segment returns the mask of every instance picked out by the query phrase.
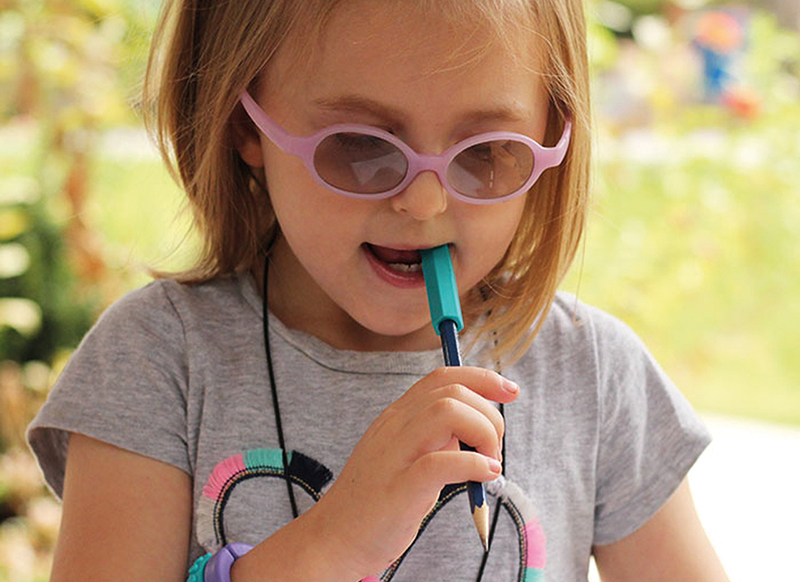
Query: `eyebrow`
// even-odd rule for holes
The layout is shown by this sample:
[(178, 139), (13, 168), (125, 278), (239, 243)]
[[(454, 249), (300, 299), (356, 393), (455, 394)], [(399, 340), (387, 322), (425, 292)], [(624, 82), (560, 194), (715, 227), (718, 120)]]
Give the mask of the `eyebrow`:
[[(353, 94), (348, 94), (335, 97), (315, 99), (312, 104), (324, 110), (334, 112), (361, 113), (367, 113), (377, 117), (391, 124), (402, 127), (407, 116), (400, 110), (368, 98)], [(520, 122), (527, 119), (521, 108), (509, 106), (500, 106), (468, 112), (459, 118), (457, 125), (490, 121)]]

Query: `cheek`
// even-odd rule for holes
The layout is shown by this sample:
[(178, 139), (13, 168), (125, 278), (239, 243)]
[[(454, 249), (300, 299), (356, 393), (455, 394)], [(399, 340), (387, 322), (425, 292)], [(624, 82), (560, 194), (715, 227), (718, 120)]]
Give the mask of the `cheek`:
[(273, 205), (283, 207), (288, 200), (291, 192), (297, 192), (301, 195), (316, 184), (300, 158), (282, 153), (270, 144), (265, 147), (263, 156), (265, 180)]
[(360, 214), (351, 200), (333, 193), (317, 183), (308, 172), (301, 160), (292, 156), (281, 155), (278, 159), (267, 157), (265, 168), (268, 190), (274, 211), (282, 232), (291, 246), (298, 255), (305, 255), (311, 249), (316, 257), (324, 257), (341, 250), (350, 237), (362, 231), (358, 223)]
[(320, 207), (324, 197), (319, 195), (320, 186), (315, 182), (300, 159), (280, 153), (271, 156), (269, 151), (265, 157), (265, 178), (271, 202), (282, 231), (290, 238), (296, 237), (299, 232), (303, 232), (306, 228), (297, 229), (305, 224), (315, 226), (320, 216), (324, 214), (324, 209)]
[(514, 200), (509, 203), (509, 208), (505, 211), (504, 215), (500, 220), (503, 226), (498, 229), (502, 232), (503, 241), (502, 245), (504, 254), (513, 239), (525, 214), (527, 196), (523, 196)]
[(459, 287), (470, 288), (480, 282), (503, 258), (516, 232), (525, 208), (524, 200), (516, 199), (495, 207), (490, 206), (474, 207), (478, 212), (471, 212), (467, 220), (462, 221), (462, 225), (470, 231), (460, 239), (466, 242), (463, 248), (463, 258), (465, 262), (460, 273)]
[(525, 207), (525, 197), (521, 197), (496, 206), (485, 206), (476, 208), (480, 212), (470, 221), (475, 229), (475, 235), (470, 237), (475, 248), (487, 260), (494, 260), (492, 267), (500, 260), (513, 239), (523, 215)]

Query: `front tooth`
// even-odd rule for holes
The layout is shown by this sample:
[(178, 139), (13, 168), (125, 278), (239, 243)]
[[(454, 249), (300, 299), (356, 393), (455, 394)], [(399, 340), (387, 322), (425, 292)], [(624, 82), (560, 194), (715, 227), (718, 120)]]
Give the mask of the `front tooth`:
[(408, 273), (413, 272), (417, 272), (421, 270), (421, 263), (408, 264), (404, 263), (389, 263), (390, 268), (397, 271), (407, 272)]

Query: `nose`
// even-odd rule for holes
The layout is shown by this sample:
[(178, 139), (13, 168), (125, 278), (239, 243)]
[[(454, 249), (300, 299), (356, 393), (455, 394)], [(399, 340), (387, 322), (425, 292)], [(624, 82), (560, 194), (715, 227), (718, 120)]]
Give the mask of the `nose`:
[(390, 200), (392, 207), (396, 212), (408, 215), (419, 221), (429, 220), (444, 212), (447, 207), (447, 192), (440, 182), (437, 174), (433, 171), (421, 171), (404, 190), (393, 196)]

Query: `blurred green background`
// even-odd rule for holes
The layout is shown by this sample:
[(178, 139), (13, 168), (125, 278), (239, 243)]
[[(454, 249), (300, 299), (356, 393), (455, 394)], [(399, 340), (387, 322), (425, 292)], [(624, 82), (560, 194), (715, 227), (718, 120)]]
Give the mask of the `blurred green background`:
[[(641, 335), (667, 371), (698, 409), (800, 426), (800, 359), (795, 356), (800, 318), (800, 72), (800, 8), (795, 0), (743, 3), (643, 0), (614, 1), (588, 1), (596, 122), (594, 204), (584, 248), (562, 288), (621, 317)], [(61, 510), (48, 494), (23, 441), (23, 432), (68, 357), (101, 310), (126, 291), (147, 282), (145, 265), (174, 270), (191, 263), (195, 241), (180, 195), (142, 129), (139, 95), (149, 39), (159, 6), (158, 0), (0, 0), (0, 401), (0, 582), (47, 580)], [(709, 68), (708, 46), (723, 60), (719, 79)]]

